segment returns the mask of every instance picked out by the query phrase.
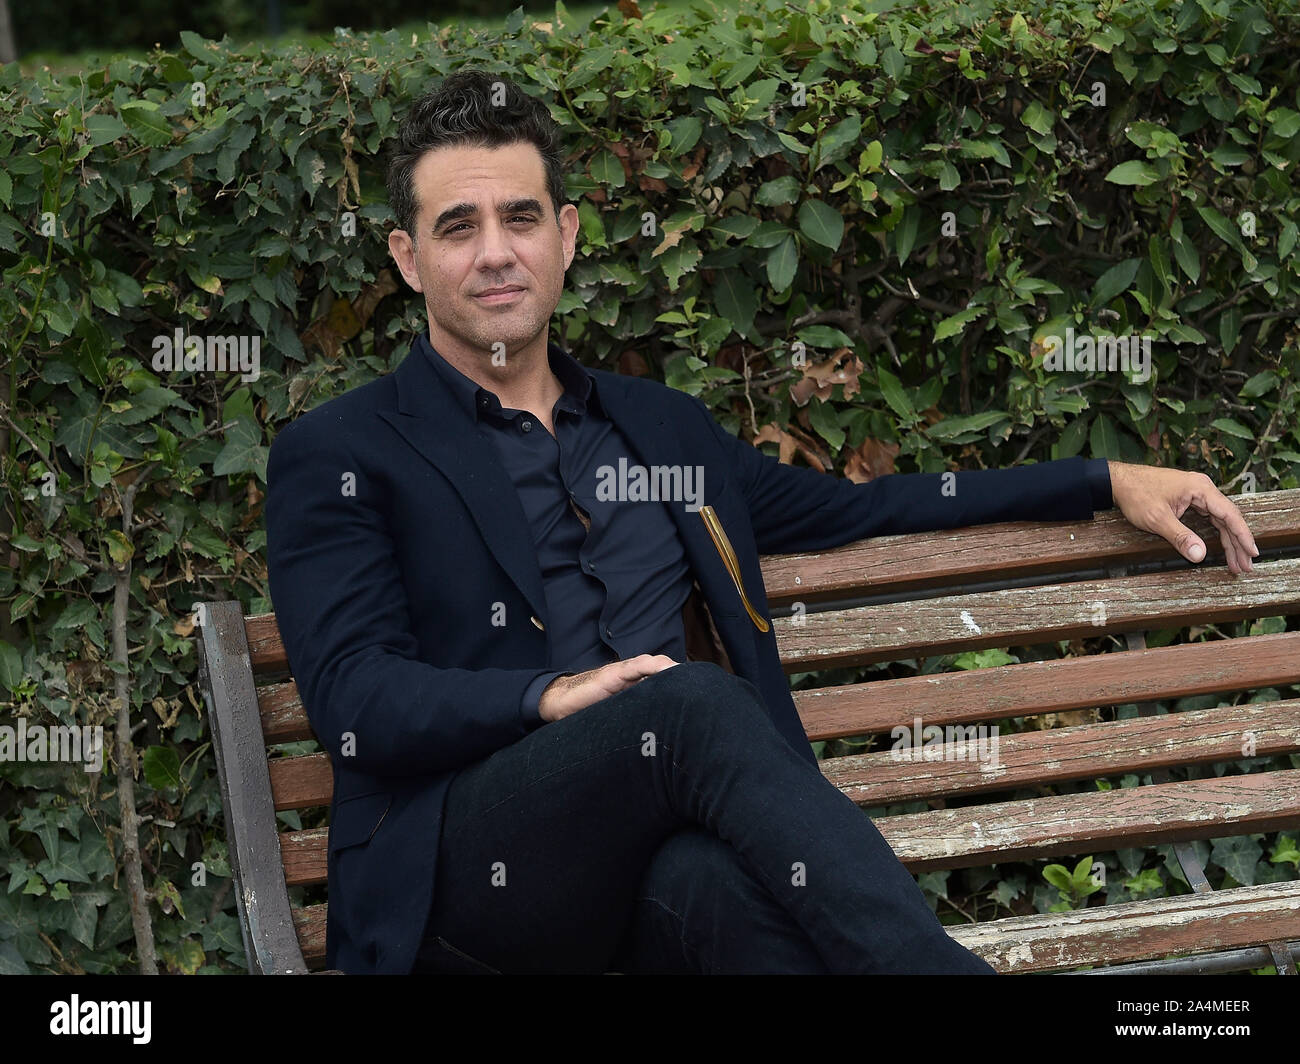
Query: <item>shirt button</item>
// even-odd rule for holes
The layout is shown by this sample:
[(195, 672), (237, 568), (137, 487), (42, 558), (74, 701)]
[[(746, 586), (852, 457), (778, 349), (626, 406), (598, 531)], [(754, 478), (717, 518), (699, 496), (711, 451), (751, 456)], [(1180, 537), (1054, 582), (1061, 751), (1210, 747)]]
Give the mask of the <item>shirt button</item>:
[(613, 634), (611, 629), (607, 628), (605, 633), (608, 638), (613, 638)]
[(531, 421), (525, 419), (521, 424), (521, 429), (525, 432), (529, 432), (533, 426)]
[(588, 561), (587, 566), (589, 572), (594, 572), (595, 567), (594, 562)]

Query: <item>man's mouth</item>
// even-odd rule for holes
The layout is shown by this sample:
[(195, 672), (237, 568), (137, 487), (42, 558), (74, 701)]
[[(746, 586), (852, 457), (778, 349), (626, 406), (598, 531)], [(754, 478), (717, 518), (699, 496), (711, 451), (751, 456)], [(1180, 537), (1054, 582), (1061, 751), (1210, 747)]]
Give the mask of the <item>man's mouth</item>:
[(486, 290), (477, 294), (473, 297), (483, 302), (492, 305), (511, 302), (517, 299), (525, 290), (522, 286), (508, 285)]

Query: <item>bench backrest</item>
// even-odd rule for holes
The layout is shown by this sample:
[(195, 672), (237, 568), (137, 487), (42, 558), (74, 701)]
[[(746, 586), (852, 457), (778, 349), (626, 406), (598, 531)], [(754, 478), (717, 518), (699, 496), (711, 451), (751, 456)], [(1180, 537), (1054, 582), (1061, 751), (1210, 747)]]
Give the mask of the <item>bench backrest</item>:
[[(1168, 769), (1242, 760), (1248, 742), (1258, 758), (1300, 751), (1300, 699), (1160, 714), (1154, 702), (1191, 695), (1242, 693), (1300, 683), (1300, 630), (1146, 649), (1144, 633), (1300, 613), (1300, 489), (1236, 497), (1262, 551), (1251, 574), (1236, 578), (1223, 566), (1216, 531), (1194, 514), (1183, 519), (1205, 539), (1211, 555), (1193, 574), (1164, 541), (1132, 528), (1116, 510), (1069, 524), (1015, 523), (874, 539), (814, 554), (766, 557), (762, 569), (784, 668), (790, 674), (884, 662), (905, 663), (912, 675), (794, 692), (810, 741), (877, 735), (886, 747), (822, 761), (827, 777), (867, 811), (912, 871), (978, 866), (1030, 858), (1177, 842), (1189, 884), (1209, 889), (1187, 840), (1248, 834), (1300, 824), (1300, 769), (1169, 781)], [(272, 614), (243, 618), (238, 602), (205, 603), (201, 658), (251, 971), (301, 972), (324, 966), (325, 901), (292, 908), (287, 888), (325, 885), (328, 829), (277, 830), (275, 811), (328, 806), (333, 785), (329, 759), (323, 752), (267, 757), (270, 746), (313, 739)], [(1216, 920), (1189, 920), (1177, 910), (1205, 898), (1127, 905), (1122, 926), (1092, 910), (979, 924), (952, 931), (1001, 969), (1046, 970), (1272, 942), (1278, 967), (1288, 963), (1283, 942), (1300, 936), (1300, 883), (1216, 893)], [(1127, 649), (966, 671), (934, 672), (935, 656), (995, 648), (1021, 648), (1121, 635)], [(981, 724), (1137, 703), (1138, 718), (998, 736), (996, 764), (978, 753)], [(890, 738), (915, 731), (918, 720), (946, 731), (942, 759), (900, 756)], [(1132, 773), (1151, 777), (1146, 786), (1088, 791), (1079, 784)], [(984, 797), (1028, 788), (1042, 796), (980, 805)], [(926, 811), (881, 817), (883, 806), (926, 801)]]

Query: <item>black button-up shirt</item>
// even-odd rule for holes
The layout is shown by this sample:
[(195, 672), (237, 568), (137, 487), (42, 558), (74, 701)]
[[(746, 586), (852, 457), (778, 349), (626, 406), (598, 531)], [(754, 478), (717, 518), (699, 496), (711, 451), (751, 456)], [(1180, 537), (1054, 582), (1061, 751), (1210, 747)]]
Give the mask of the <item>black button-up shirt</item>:
[(527, 721), (539, 723), (538, 704), (543, 690), (556, 676), (584, 671), (646, 652), (687, 660), (681, 610), (692, 589), (692, 575), (681, 539), (665, 505), (596, 498), (602, 469), (614, 470), (639, 463), (625, 437), (601, 407), (594, 377), (556, 344), (548, 344), (548, 364), (565, 389), (551, 412), (556, 436), (550, 434), (533, 413), (502, 407), (496, 395), (455, 369), (422, 334), (417, 342), (420, 356), (428, 358), (455, 397), (474, 416), (481, 434), (491, 443), (516, 488), (531, 535), (543, 581), (552, 672), (540, 676), (525, 690), (521, 707)]

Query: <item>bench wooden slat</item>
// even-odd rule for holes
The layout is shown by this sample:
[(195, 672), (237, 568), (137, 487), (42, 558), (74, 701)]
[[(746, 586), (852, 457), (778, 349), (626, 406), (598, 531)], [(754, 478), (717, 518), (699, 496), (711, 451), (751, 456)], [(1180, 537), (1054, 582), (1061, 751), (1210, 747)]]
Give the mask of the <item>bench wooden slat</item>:
[(1079, 855), (1122, 848), (1140, 848), (1174, 841), (1225, 837), (1293, 828), (1300, 823), (1300, 770), (1282, 770), (1235, 776), (1056, 796), (877, 818), (874, 822), (904, 864), (914, 871), (974, 866), (1056, 855)]
[(1107, 963), (1115, 964), (1154, 957), (1232, 949), (1300, 937), (1300, 880), (1129, 902), (1062, 913), (1037, 914), (947, 928), (950, 936), (988, 961), (997, 971), (1040, 972)]
[[(1300, 699), (1176, 713), (1067, 728), (998, 735), (996, 747), (967, 740), (912, 752), (908, 735), (903, 751), (889, 749), (827, 759), (821, 763), (824, 776), (859, 805), (876, 805), (939, 796), (951, 796), (1149, 771), (1158, 768), (1242, 759), (1246, 733), (1254, 737), (1255, 755), (1261, 757), (1300, 750)], [(927, 751), (943, 759), (924, 760)]]
[(285, 878), (288, 885), (316, 885), (327, 882), (328, 828), (313, 828), (280, 832), (280, 842)]
[[(1253, 572), (1238, 578), (1224, 568), (1204, 570), (1191, 582), (1185, 573), (1157, 573), (1111, 580), (1073, 582), (805, 614), (800, 625), (790, 617), (774, 619), (783, 666), (787, 672), (814, 670), (990, 648), (1028, 645), (1149, 628), (1165, 628), (1300, 612), (1300, 559), (1284, 559), (1255, 566)], [(1104, 623), (1095, 623), (1092, 603), (1104, 604)]]
[(333, 784), (332, 767), (326, 754), (322, 752), (274, 759), (268, 762), (272, 794), (276, 811), (311, 808), (330, 804)]
[(273, 613), (249, 616), (245, 622), (246, 634), (253, 673), (258, 676), (289, 671), (289, 664), (275, 617)]
[(315, 738), (295, 681), (288, 681), (258, 687), (259, 710), (265, 740), (268, 745), (311, 739)]
[(993, 668), (890, 679), (794, 692), (795, 703), (811, 740), (883, 732), (922, 714), (926, 724), (946, 725), (1211, 693), (1248, 690), (1300, 682), (1300, 631), (1003, 666)]
[(306, 966), (312, 970), (325, 968), (326, 953), (327, 903), (318, 903), (295, 910), (293, 916), (296, 931)]
[[(772, 555), (760, 559), (768, 604), (785, 607), (797, 600), (808, 603), (867, 594), (908, 591), (981, 581), (1076, 571), (1082, 569), (1177, 558), (1165, 539), (1136, 529), (1117, 509), (1097, 513), (1092, 520), (1058, 524), (1023, 522), (992, 524), (945, 531), (879, 537), (816, 553)], [(1261, 551), (1300, 543), (1300, 488), (1262, 494), (1235, 496), (1233, 500), (1250, 526)], [(1222, 557), (1219, 536), (1208, 519), (1190, 511), (1183, 519), (1207, 544), (1211, 564)]]

